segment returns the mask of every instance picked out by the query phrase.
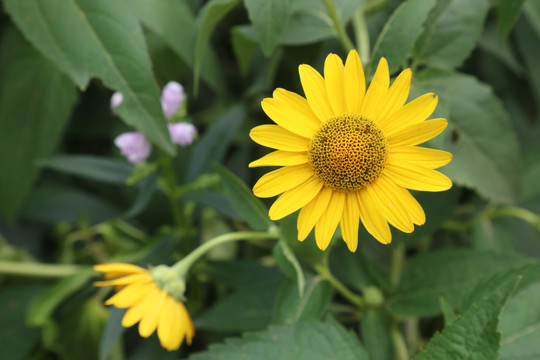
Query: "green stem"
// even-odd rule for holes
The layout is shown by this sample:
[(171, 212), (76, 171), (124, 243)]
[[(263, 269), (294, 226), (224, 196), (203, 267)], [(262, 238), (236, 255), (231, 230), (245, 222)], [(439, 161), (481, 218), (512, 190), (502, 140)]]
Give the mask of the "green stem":
[(176, 195), (176, 190), (178, 185), (175, 172), (174, 166), (171, 157), (165, 153), (161, 151), (161, 156), (165, 178), (167, 190), (167, 197), (168, 197), (174, 223), (177, 228), (183, 228), (185, 224), (184, 223), (184, 219), (182, 207), (180, 201)]
[(504, 206), (506, 207), (501, 207), (494, 210), (489, 213), (489, 217), (493, 218), (506, 216), (510, 216), (518, 218), (530, 224), (535, 227), (540, 232), (540, 216), (528, 210), (519, 207), (513, 206)]
[(204, 243), (195, 249), (180, 261), (173, 265), (173, 269), (178, 272), (179, 276), (184, 276), (192, 265), (208, 251), (214, 247), (228, 242), (244, 240), (261, 239), (271, 239), (275, 240), (279, 239), (279, 233), (255, 232), (232, 232), (234, 233), (229, 233), (218, 236)]
[(0, 261), (0, 273), (8, 275), (25, 276), (46, 278), (51, 277), (66, 277), (81, 271), (83, 268), (79, 266), (71, 265), (46, 264), (34, 263), (16, 262)]
[(394, 358), (397, 360), (407, 360), (409, 359), (407, 346), (406, 345), (403, 335), (399, 329), (398, 325), (396, 323), (391, 326), (391, 336), (394, 347), (396, 357)]
[(327, 264), (315, 264), (314, 268), (321, 277), (329, 282), (334, 288), (339, 293), (353, 304), (362, 309), (365, 305), (364, 299), (358, 295), (354, 293), (350, 290), (340, 281), (331, 274), (330, 270)]
[(370, 57), (370, 50), (369, 35), (367, 25), (365, 19), (364, 7), (360, 6), (353, 16), (353, 27), (355, 32), (356, 46), (360, 58), (364, 64), (368, 62)]
[(342, 23), (338, 16), (332, 0), (322, 0), (333, 22), (335, 28), (337, 32), (339, 38), (345, 50), (348, 51), (354, 49), (354, 46), (347, 34), (345, 28)]

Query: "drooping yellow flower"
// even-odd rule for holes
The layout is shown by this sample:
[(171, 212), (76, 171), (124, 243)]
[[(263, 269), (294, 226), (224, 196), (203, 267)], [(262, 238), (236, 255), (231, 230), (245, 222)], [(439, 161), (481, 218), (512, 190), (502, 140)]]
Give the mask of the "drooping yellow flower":
[[(152, 269), (152, 274), (148, 270), (132, 264), (116, 263), (95, 265), (94, 269), (105, 274), (106, 281), (95, 282), (95, 286), (115, 286), (118, 292), (106, 301), (105, 305), (113, 305), (119, 308), (129, 308), (122, 319), (122, 326), (130, 327), (139, 322), (139, 334), (143, 337), (149, 337), (157, 328), (157, 334), (161, 344), (167, 350), (177, 350), (185, 338), (187, 343), (190, 344), (194, 335), (194, 326), (187, 310), (182, 302), (185, 286), (183, 280), (174, 278), (175, 274), (169, 271), (167, 266), (162, 266)], [(157, 282), (154, 278), (156, 273), (159, 278)]]
[(253, 189), (255, 195), (263, 198), (281, 195), (270, 208), (269, 215), (272, 220), (278, 220), (300, 209), (297, 226), (299, 240), (303, 241), (314, 227), (317, 245), (322, 250), (326, 249), (339, 223), (342, 236), (351, 252), (357, 249), (359, 220), (370, 234), (383, 244), (392, 242), (389, 224), (406, 233), (414, 231), (414, 224), (421, 225), (425, 223), (425, 213), (420, 205), (407, 189), (426, 191), (444, 191), (452, 186), (451, 180), (435, 169), (450, 163), (452, 155), (448, 152), (416, 146), (440, 134), (448, 126), (445, 118), (426, 120), (434, 111), (438, 98), (431, 92), (405, 104), (409, 94), (412, 73), (409, 68), (400, 73), (391, 86), (387, 61), (381, 58), (371, 84), (366, 92), (364, 72), (357, 52), (353, 50), (349, 53), (345, 65), (335, 53), (327, 56), (324, 67), (324, 78), (309, 65), (299, 65), (299, 72), (305, 97), (279, 88), (274, 91), (272, 98), (265, 98), (261, 104), (264, 111), (277, 125), (263, 125), (252, 128), (250, 137), (259, 144), (277, 150), (251, 163), (249, 167), (264, 166), (282, 166), (261, 177)]

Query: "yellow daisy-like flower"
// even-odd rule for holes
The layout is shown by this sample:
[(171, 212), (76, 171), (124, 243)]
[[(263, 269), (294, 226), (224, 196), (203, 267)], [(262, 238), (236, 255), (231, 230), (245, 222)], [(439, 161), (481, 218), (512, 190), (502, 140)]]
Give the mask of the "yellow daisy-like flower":
[(187, 310), (182, 302), (185, 286), (183, 280), (175, 279), (165, 266), (154, 268), (162, 271), (157, 272), (160, 276), (160, 287), (150, 272), (146, 269), (131, 264), (117, 263), (95, 265), (94, 269), (105, 274), (106, 281), (95, 282), (95, 286), (115, 286), (118, 292), (106, 301), (105, 305), (113, 305), (119, 308), (129, 308), (122, 319), (122, 326), (130, 327), (139, 322), (139, 334), (143, 337), (149, 337), (157, 328), (157, 334), (161, 344), (167, 350), (177, 350), (185, 338), (187, 343), (190, 344), (194, 335), (194, 326)]
[(359, 220), (361, 220), (368, 232), (384, 245), (392, 242), (389, 224), (406, 233), (414, 231), (414, 224), (421, 225), (425, 223), (425, 213), (420, 205), (407, 189), (426, 191), (444, 191), (452, 186), (451, 180), (436, 169), (450, 162), (453, 155), (448, 152), (416, 146), (440, 134), (448, 126), (445, 118), (426, 120), (434, 111), (438, 98), (431, 92), (405, 104), (409, 94), (412, 73), (409, 68), (401, 72), (390, 87), (388, 62), (382, 57), (371, 83), (366, 92), (364, 72), (357, 52), (353, 50), (349, 53), (345, 65), (335, 53), (327, 56), (324, 67), (324, 78), (309, 65), (299, 65), (299, 71), (302, 85), (306, 98), (278, 87), (271, 98), (265, 98), (261, 104), (264, 111), (277, 125), (263, 125), (253, 128), (250, 133), (251, 138), (261, 145), (277, 150), (251, 163), (249, 167), (264, 166), (282, 166), (261, 177), (252, 190), (255, 195), (263, 198), (281, 195), (270, 208), (269, 215), (272, 220), (278, 220), (300, 209), (298, 220), (298, 240), (303, 241), (315, 226), (316, 245), (322, 250), (326, 249), (339, 223), (342, 236), (351, 252), (357, 249)]

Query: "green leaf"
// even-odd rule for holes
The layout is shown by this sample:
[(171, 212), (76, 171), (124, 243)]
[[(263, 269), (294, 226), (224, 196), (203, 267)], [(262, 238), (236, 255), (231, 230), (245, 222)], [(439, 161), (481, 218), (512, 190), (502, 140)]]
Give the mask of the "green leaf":
[(79, 87), (85, 88), (91, 78), (100, 78), (105, 85), (122, 93), (124, 97), (123, 104), (115, 109), (125, 122), (143, 132), (156, 144), (171, 154), (175, 153), (166, 125), (159, 98), (159, 90), (153, 76), (151, 63), (148, 55), (144, 37), (137, 19), (125, 1), (93, 0), (50, 0), (44, 3), (28, 0), (4, 0), (5, 10), (30, 42), (72, 79)]
[(231, 40), (235, 56), (239, 64), (240, 70), (243, 75), (247, 75), (251, 61), (257, 50), (257, 40), (252, 26), (246, 25), (240, 25), (232, 28), (231, 33)]
[(50, 155), (57, 145), (69, 120), (70, 113), (77, 99), (76, 90), (68, 78), (57, 70), (55, 66), (36, 51), (13, 28), (7, 28), (2, 37), (0, 52), (2, 63), (0, 68), (0, 120), (0, 173), (10, 176), (0, 176), (0, 213), (13, 217), (20, 208), (38, 175), (39, 169), (34, 165), (37, 159)]
[(270, 56), (275, 49), (279, 39), (286, 27), (292, 12), (293, 0), (245, 0), (244, 3), (248, 13), (249, 18), (257, 35), (261, 47), (263, 52), (266, 56)]
[(499, 38), (500, 42), (505, 41), (507, 37), (520, 15), (523, 4), (526, 0), (497, 0), (497, 10), (499, 25)]
[(23, 360), (31, 358), (32, 350), (35, 346), (40, 334), (39, 329), (29, 327), (25, 322), (25, 314), (27, 305), (33, 297), (43, 289), (43, 285), (9, 285), (3, 284), (0, 294), (0, 315), (2, 319), (0, 327), (0, 353), (4, 358), (12, 360)]
[(432, 10), (425, 24), (425, 31), (419, 39), (415, 47), (415, 62), (426, 64), (437, 67), (445, 67), (452, 68), (460, 66), (469, 55), (474, 48), (481, 35), (485, 18), (489, 8), (487, 0), (438, 0), (436, 7)]
[(508, 302), (502, 313), (499, 328), (502, 334), (501, 351), (501, 360), (526, 359), (535, 359), (540, 358), (540, 348), (537, 346), (540, 342), (540, 282), (536, 282), (512, 297)]
[(65, 278), (61, 279), (37, 296), (33, 298), (29, 306), (27, 314), (27, 322), (34, 326), (43, 326), (46, 322), (50, 321), (53, 313), (60, 304), (86, 284), (95, 273), (90, 268)]
[(455, 320), (456, 316), (455, 310), (452, 306), (444, 297), (440, 297), (439, 300), (441, 312), (443, 316), (445, 325), (446, 326), (450, 324)]
[(371, 360), (380, 360), (395, 359), (394, 349), (390, 335), (390, 329), (389, 318), (382, 309), (366, 309), (363, 313), (361, 324), (362, 337)]
[(236, 360), (240, 359), (261, 360), (273, 359), (286, 360), (326, 360), (330, 359), (349, 360), (367, 360), (368, 356), (358, 339), (352, 333), (345, 330), (342, 326), (335, 322), (323, 322), (309, 321), (287, 326), (272, 326), (265, 332), (246, 334), (242, 339), (236, 338), (226, 340), (225, 344), (210, 345), (208, 351), (191, 356), (189, 360)]
[(301, 298), (303, 296), (305, 288), (305, 275), (296, 255), (293, 252), (284, 239), (280, 239), (280, 241), (274, 247), (273, 252), (274, 258), (278, 266), (289, 277), (296, 280), (298, 294)]
[(499, 271), (507, 269), (524, 261), (518, 257), (488, 252), (465, 250), (444, 250), (422, 254), (407, 261), (395, 293), (389, 300), (387, 304), (390, 311), (396, 315), (405, 316), (431, 316), (440, 313), (439, 297), (444, 297), (452, 307), (458, 307), (461, 303), (483, 278)]
[[(195, 18), (187, 2), (183, 1), (169, 0), (155, 0), (151, 1), (143, 0), (130, 0), (130, 4), (143, 24), (154, 33), (161, 37), (164, 41), (184, 63), (193, 68), (194, 55), (195, 26)], [(209, 48), (204, 50), (205, 54), (201, 65), (202, 69), (201, 76), (214, 90), (221, 90), (223, 87), (223, 75), (213, 52)]]
[(39, 166), (51, 169), (65, 173), (103, 182), (115, 184), (125, 184), (126, 180), (133, 170), (133, 166), (123, 161), (116, 160), (109, 158), (86, 155), (55, 155), (55, 156), (42, 159), (37, 162)]
[(309, 276), (305, 286), (303, 294), (299, 294), (297, 282), (292, 279), (283, 283), (276, 299), (272, 323), (286, 325), (295, 323), (301, 321), (320, 319), (324, 315), (332, 297), (332, 286), (326, 281), (317, 276)]
[(246, 114), (245, 110), (242, 106), (238, 105), (232, 107), (217, 120), (208, 131), (207, 130), (194, 147), (187, 172), (187, 181), (193, 181), (210, 166), (211, 162), (219, 162), (223, 157), (225, 152), (237, 130), (244, 120)]
[(261, 201), (253, 195), (252, 191), (235, 175), (226, 168), (218, 163), (213, 163), (214, 167), (220, 176), (221, 183), (229, 200), (231, 200), (234, 208), (243, 219), (249, 224), (252, 229), (259, 231), (266, 231), (272, 224), (268, 216), (268, 211)]
[(194, 91), (196, 95), (198, 91), (198, 83), (203, 61), (206, 56), (206, 49), (208, 48), (211, 35), (217, 25), (225, 15), (231, 11), (241, 0), (209, 0), (203, 7), (197, 15), (195, 24), (194, 57), (193, 63), (194, 79)]
[[(517, 47), (527, 70), (527, 78), (536, 102), (537, 111), (540, 107), (538, 104), (540, 104), (540, 67), (537, 66), (537, 60), (540, 55), (540, 28), (535, 32), (533, 28), (533, 23), (525, 21), (525, 19), (521, 19), (518, 23), (515, 29), (516, 41)], [(538, 15), (538, 20), (540, 23), (540, 15)], [(540, 11), (540, 6), (538, 6), (538, 11)]]
[(454, 360), (468, 359), (472, 360), (497, 359), (501, 336), (497, 329), (500, 314), (509, 297), (515, 289), (520, 279), (520, 276), (509, 278), (503, 277), (499, 283), (493, 285), (485, 295), (466, 310), (463, 315), (444, 328), (442, 332), (433, 336), (426, 348), (420, 351), (415, 360)]
[(381, 57), (385, 57), (388, 61), (390, 73), (394, 73), (405, 63), (411, 52), (415, 42), (423, 29), (423, 24), (429, 12), (436, 4), (436, 0), (409, 0), (402, 3), (393, 13), (385, 25), (378, 37), (372, 52), (372, 62), (371, 66), (375, 66)]
[(194, 319), (195, 328), (199, 329), (210, 330), (220, 332), (227, 332), (253, 330), (259, 330), (267, 326), (272, 319), (274, 303), (279, 289), (283, 280), (282, 276), (277, 278), (273, 277), (266, 280), (257, 281), (247, 286), (240, 288), (231, 294), (225, 297), (209, 308), (199, 316)]
[[(446, 110), (449, 121), (449, 128), (434, 141), (453, 154), (453, 161), (441, 170), (451, 177), (456, 183), (473, 188), (481, 195), (487, 199), (502, 203), (513, 203), (517, 199), (519, 176), (519, 148), (515, 131), (508, 114), (504, 109), (499, 99), (495, 96), (490, 88), (473, 77), (450, 71), (440, 70), (426, 70), (419, 74), (414, 85), (423, 92), (433, 91), (440, 97), (439, 112)], [(502, 142), (506, 146), (499, 146)]]
[(537, 36), (540, 36), (540, 1), (536, 0), (528, 0), (524, 5), (524, 12), (529, 22), (534, 29)]
[(108, 319), (103, 331), (99, 348), (99, 360), (106, 360), (111, 359), (110, 355), (114, 347), (120, 344), (120, 339), (122, 335), (126, 329), (121, 325), (121, 321), (127, 310), (128, 309), (121, 309), (114, 307), (112, 307), (109, 312)]
[[(311, 263), (319, 263), (330, 253), (327, 251), (321, 251), (316, 244), (313, 232), (302, 242), (298, 241), (297, 224), (297, 214), (291, 214), (280, 221), (280, 228), (281, 238), (286, 242), (288, 246), (299, 259)], [(333, 246), (331, 242), (331, 246)]]

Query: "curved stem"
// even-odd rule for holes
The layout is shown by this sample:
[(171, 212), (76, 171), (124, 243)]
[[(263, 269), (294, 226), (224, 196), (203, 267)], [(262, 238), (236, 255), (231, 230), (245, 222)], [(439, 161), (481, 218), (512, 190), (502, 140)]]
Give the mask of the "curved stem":
[(327, 264), (315, 264), (314, 268), (319, 274), (322, 278), (330, 282), (334, 289), (353, 304), (362, 309), (365, 305), (364, 299), (358, 295), (354, 293), (350, 290), (340, 281), (331, 274), (330, 270)]
[(0, 261), (0, 273), (9, 275), (24, 276), (45, 278), (50, 277), (66, 277), (82, 271), (83, 267), (72, 265), (45, 264), (35, 263)]
[(355, 33), (356, 45), (360, 58), (364, 64), (368, 62), (370, 57), (370, 50), (369, 35), (367, 25), (365, 19), (364, 6), (360, 6), (353, 16), (353, 25)]
[(345, 50), (348, 51), (354, 49), (354, 46), (347, 34), (344, 26), (338, 16), (332, 0), (322, 0), (332, 20), (337, 33), (340, 40)]
[(510, 216), (518, 218), (530, 224), (535, 227), (540, 232), (540, 216), (526, 209), (514, 206), (504, 206), (506, 207), (501, 207), (494, 210), (489, 213), (489, 217), (493, 218), (505, 216)]
[(403, 335), (399, 329), (398, 324), (393, 324), (390, 331), (392, 340), (394, 347), (396, 358), (398, 360), (408, 360), (409, 358), (408, 351)]
[(176, 195), (176, 190), (178, 183), (176, 177), (175, 170), (173, 164), (172, 159), (169, 155), (162, 151), (161, 154), (161, 164), (163, 165), (163, 169), (165, 177), (167, 197), (168, 197), (172, 215), (174, 223), (177, 228), (184, 228), (184, 221), (183, 210), (180, 201)]
[(234, 233), (229, 233), (218, 236), (204, 243), (195, 249), (185, 257), (172, 266), (173, 269), (179, 273), (179, 276), (183, 276), (196, 261), (212, 248), (221, 244), (233, 241), (260, 239), (271, 239), (275, 240), (279, 239), (279, 233), (255, 232), (232, 232)]

